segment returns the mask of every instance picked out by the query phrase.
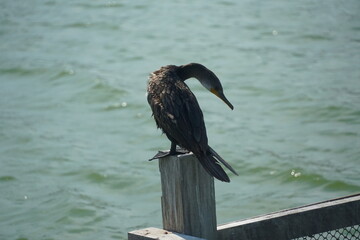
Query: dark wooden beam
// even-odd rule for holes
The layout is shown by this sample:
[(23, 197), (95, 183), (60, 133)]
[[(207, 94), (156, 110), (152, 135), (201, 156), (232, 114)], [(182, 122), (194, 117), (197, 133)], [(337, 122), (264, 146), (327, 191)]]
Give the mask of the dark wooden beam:
[(238, 221), (218, 226), (218, 240), (254, 240), (267, 239), (288, 240), (304, 236), (310, 236), (317, 233), (325, 232), (337, 229), (360, 224), (360, 194), (332, 200), (297, 208), (282, 211), (240, 221)]

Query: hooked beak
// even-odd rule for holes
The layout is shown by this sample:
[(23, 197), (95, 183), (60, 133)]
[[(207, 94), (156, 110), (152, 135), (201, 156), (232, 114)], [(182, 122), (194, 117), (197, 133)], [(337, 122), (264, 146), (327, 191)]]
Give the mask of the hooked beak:
[(226, 103), (230, 108), (232, 110), (234, 109), (233, 105), (229, 102), (225, 96), (222, 91), (220, 92), (212, 88), (210, 91)]

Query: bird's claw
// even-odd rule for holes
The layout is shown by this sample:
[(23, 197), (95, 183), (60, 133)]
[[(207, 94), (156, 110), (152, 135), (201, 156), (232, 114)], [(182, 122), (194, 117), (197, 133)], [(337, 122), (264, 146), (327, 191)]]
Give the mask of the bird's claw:
[(171, 153), (169, 150), (163, 151), (159, 151), (155, 156), (148, 160), (151, 161), (157, 159), (163, 158), (169, 156), (180, 155), (189, 153), (190, 151), (187, 150), (182, 148), (176, 148), (176, 151)]

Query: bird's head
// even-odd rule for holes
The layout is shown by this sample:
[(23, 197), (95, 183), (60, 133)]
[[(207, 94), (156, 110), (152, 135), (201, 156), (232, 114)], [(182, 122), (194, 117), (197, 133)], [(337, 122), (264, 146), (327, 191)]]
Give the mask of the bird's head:
[(228, 101), (223, 92), (223, 89), (220, 81), (216, 75), (210, 70), (204, 66), (200, 64), (196, 63), (191, 63), (189, 64), (180, 66), (180, 74), (184, 81), (188, 78), (193, 77), (197, 78), (203, 86), (222, 100), (233, 110), (234, 108), (232, 104)]

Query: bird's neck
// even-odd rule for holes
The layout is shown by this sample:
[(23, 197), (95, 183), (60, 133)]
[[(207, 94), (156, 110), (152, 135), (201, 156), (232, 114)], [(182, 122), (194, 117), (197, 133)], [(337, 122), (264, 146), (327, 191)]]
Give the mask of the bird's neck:
[(197, 80), (201, 81), (206, 78), (206, 74), (207, 75), (209, 71), (207, 68), (200, 64), (196, 63), (189, 63), (191, 64), (183, 65), (179, 66), (177, 72), (177, 73), (182, 80), (184, 81), (188, 79), (193, 77), (199, 79)]

